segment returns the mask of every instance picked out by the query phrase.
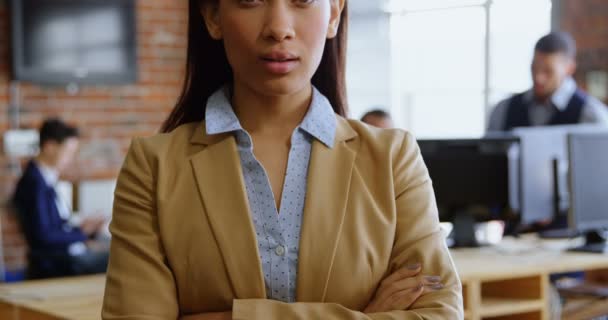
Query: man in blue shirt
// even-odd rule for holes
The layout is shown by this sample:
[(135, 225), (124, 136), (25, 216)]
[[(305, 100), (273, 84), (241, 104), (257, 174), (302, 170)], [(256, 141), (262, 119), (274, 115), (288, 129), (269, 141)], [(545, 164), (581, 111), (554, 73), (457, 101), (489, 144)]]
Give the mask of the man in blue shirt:
[(14, 197), (14, 202), (22, 228), (29, 246), (28, 260), (28, 278), (43, 278), (105, 272), (108, 256), (107, 250), (95, 250), (100, 247), (92, 240), (105, 224), (105, 218), (98, 216), (92, 216), (83, 220), (79, 227), (70, 223), (71, 210), (69, 205), (57, 195), (56, 188), (60, 173), (70, 165), (78, 150), (78, 130), (57, 119), (51, 119), (44, 122), (40, 131), (40, 153), (36, 158), (30, 161), (17, 185)]

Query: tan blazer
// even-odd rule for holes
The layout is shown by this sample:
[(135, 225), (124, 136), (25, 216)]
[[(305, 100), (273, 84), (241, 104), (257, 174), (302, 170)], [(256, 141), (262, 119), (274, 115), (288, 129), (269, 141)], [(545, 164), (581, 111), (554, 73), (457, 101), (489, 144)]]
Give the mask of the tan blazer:
[[(300, 244), (296, 294), (298, 303), (289, 304), (266, 299), (265, 287), (254, 229), (251, 219), (235, 139), (229, 134), (207, 136), (203, 124), (186, 124), (169, 133), (133, 141), (118, 180), (111, 229), (113, 235), (103, 310), (103, 319), (176, 319), (181, 315), (232, 310), (235, 319), (463, 319), (461, 286), (439, 228), (437, 211), (430, 180), (415, 140), (404, 131), (374, 129), (358, 122), (337, 117), (336, 145), (331, 149), (317, 141), (313, 142)], [(366, 315), (361, 312), (372, 298), (378, 285), (387, 275), (404, 266), (418, 262), (423, 264), (423, 274), (441, 276), (446, 288), (421, 297), (408, 311), (396, 311)]]

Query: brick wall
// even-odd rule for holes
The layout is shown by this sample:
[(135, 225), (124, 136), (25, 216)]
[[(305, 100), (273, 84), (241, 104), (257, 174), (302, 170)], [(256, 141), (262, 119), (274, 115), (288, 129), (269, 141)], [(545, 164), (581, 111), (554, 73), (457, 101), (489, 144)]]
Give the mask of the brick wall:
[(575, 76), (577, 81), (582, 87), (586, 87), (586, 75), (588, 71), (602, 70), (608, 73), (608, 1), (604, 0), (562, 0), (562, 13), (561, 26), (562, 30), (572, 33), (576, 40), (579, 51), (577, 59), (578, 69)]
[[(131, 137), (149, 135), (157, 132), (161, 123), (173, 105), (181, 87), (185, 57), (186, 38), (187, 0), (137, 0), (137, 21), (139, 80), (134, 85), (118, 86), (83, 86), (77, 94), (69, 95), (64, 87), (45, 87), (24, 83), (19, 84), (21, 106), (20, 127), (38, 128), (43, 119), (50, 116), (59, 116), (80, 128), (83, 137), (79, 159), (73, 169), (66, 175), (68, 179), (90, 179), (116, 177)], [(0, 153), (0, 221), (2, 228), (3, 249), (7, 270), (19, 270), (25, 266), (25, 246), (14, 218), (5, 202), (13, 190), (17, 175), (8, 167), (12, 161)], [(10, 66), (8, 14), (6, 0), (0, 0), (0, 137), (8, 127), (9, 79)]]

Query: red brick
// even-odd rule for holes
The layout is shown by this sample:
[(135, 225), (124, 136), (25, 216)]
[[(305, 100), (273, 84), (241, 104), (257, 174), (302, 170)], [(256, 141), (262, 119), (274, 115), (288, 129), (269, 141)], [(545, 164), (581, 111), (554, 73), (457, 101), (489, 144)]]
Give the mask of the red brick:
[(587, 72), (595, 70), (608, 70), (608, 58), (605, 57), (608, 53), (608, 42), (605, 41), (608, 37), (608, 1), (602, 0), (563, 0), (561, 25), (562, 29), (571, 33), (577, 41), (578, 51), (577, 64), (578, 62), (578, 69), (575, 78), (581, 87), (586, 88), (586, 76)]
[[(187, 42), (186, 35), (187, 1), (161, 0), (137, 0), (137, 18), (140, 79), (137, 83), (123, 86), (82, 86), (76, 95), (69, 95), (63, 87), (49, 87), (26, 83), (20, 84), (22, 109), (21, 118), (21, 127), (37, 128), (46, 116), (59, 116), (80, 127), (84, 143), (94, 143), (95, 139), (111, 139), (118, 144), (119, 154), (103, 160), (86, 163), (86, 159), (75, 165), (72, 175), (82, 179), (107, 178), (116, 177), (132, 137), (137, 136), (148, 136), (156, 133), (175, 103), (180, 92), (183, 79)], [(6, 207), (0, 207), (5, 253), (5, 260), (7, 267), (17, 269), (25, 265), (25, 254), (27, 250), (14, 215), (8, 214)], [(4, 2), (0, 0), (0, 113), (5, 116), (9, 99), (8, 95), (9, 65), (7, 12)], [(0, 203), (5, 203), (17, 179), (12, 173), (7, 171), (8, 161), (0, 155)], [(0, 136), (7, 130), (8, 124), (5, 117), (0, 117)]]

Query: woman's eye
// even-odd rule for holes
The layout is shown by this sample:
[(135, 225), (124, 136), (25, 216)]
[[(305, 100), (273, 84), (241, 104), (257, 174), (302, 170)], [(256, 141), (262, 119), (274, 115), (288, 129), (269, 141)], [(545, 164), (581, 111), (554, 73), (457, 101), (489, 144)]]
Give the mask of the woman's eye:
[(261, 4), (265, 1), (263, 0), (239, 0), (239, 3), (246, 6), (249, 6)]
[(318, 0), (294, 0), (295, 3), (299, 5), (309, 5), (317, 1)]

